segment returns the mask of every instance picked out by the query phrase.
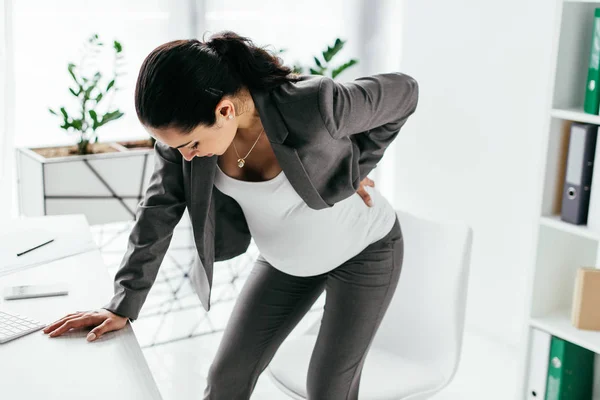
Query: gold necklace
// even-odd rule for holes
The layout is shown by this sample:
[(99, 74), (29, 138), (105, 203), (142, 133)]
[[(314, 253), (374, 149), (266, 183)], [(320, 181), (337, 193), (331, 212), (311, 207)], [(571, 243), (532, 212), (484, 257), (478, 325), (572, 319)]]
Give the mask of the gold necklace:
[(245, 157), (241, 158), (238, 152), (234, 142), (233, 143), (234, 149), (238, 157), (237, 164), (239, 168), (243, 168), (245, 164), (245, 160), (253, 149), (257, 143), (260, 137), (264, 131), (264, 128), (263, 128), (253, 145)]

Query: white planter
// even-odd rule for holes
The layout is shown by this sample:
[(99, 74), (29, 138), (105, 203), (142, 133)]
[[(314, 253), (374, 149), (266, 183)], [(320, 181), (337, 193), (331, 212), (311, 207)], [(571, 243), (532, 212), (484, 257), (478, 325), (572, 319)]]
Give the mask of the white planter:
[(102, 224), (121, 221), (134, 220), (136, 207), (143, 195), (153, 170), (154, 150), (149, 148), (141, 149), (128, 149), (118, 144), (113, 144), (119, 151), (115, 152), (80, 156), (76, 155), (52, 158), (47, 158), (28, 148), (17, 148), (17, 166), (20, 213), (25, 216), (59, 215), (64, 214), (84, 214), (90, 224)]

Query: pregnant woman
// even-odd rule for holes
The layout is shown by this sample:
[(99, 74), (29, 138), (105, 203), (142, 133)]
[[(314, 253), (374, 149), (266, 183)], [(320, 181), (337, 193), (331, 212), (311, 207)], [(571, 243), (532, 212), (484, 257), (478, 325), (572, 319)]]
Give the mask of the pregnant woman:
[(403, 259), (403, 237), (394, 209), (367, 178), (418, 104), (418, 86), (415, 80), (403, 73), (387, 73), (364, 77), (343, 84), (326, 77), (295, 75), (274, 55), (232, 32), (214, 34), (209, 41), (179, 40), (160, 45), (147, 56), (139, 72), (134, 102), (140, 122), (155, 139), (155, 169), (130, 236), (128, 248), (115, 279), (115, 295), (102, 309), (70, 314), (48, 326), (44, 332), (55, 338), (73, 328), (93, 327), (87, 338), (91, 342), (105, 333), (123, 328), (128, 321), (137, 319), (170, 242), (173, 231), (187, 207), (191, 219), (198, 257), (190, 279), (205, 309), (209, 311), (214, 262), (232, 258), (244, 253), (253, 237), (260, 253), (235, 305), (209, 372), (203, 399), (224, 400), (249, 399), (257, 381), (286, 337), (325, 290), (326, 301), (316, 344), (310, 361), (307, 386), (309, 400), (357, 400), (362, 367), (373, 339), (397, 287)]

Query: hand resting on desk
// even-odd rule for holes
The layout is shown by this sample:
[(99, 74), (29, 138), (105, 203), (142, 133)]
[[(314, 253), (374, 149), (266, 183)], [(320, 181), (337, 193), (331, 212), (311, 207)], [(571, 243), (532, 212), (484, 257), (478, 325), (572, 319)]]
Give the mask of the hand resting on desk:
[(104, 309), (92, 311), (71, 313), (44, 328), (43, 332), (47, 334), (51, 337), (57, 337), (73, 329), (89, 327), (94, 327), (87, 336), (87, 340), (91, 342), (102, 336), (105, 333), (112, 331), (119, 330), (125, 327), (128, 320), (126, 317), (122, 317)]

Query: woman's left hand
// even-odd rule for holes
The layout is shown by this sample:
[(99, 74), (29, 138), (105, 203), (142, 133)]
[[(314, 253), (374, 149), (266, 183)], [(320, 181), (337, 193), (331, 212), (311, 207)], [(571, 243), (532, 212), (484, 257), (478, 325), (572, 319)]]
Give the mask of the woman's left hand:
[(357, 192), (361, 197), (367, 206), (372, 207), (373, 203), (371, 197), (367, 192), (365, 188), (365, 186), (375, 187), (375, 182), (367, 177), (360, 182), (359, 190), (358, 188)]

